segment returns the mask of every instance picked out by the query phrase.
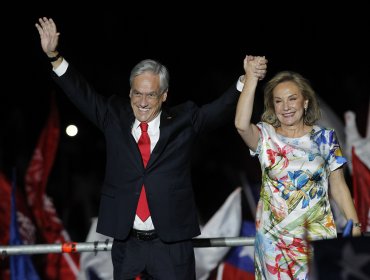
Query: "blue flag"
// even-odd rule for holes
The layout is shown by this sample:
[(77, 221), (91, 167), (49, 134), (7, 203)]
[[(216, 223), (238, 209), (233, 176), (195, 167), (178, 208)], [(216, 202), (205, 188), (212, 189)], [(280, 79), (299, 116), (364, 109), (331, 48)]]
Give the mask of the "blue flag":
[[(255, 279), (254, 264), (254, 246), (238, 246), (232, 248), (229, 252), (224, 261), (224, 265), (222, 279), (225, 280), (234, 280)], [(250, 221), (244, 220), (242, 223), (241, 233), (240, 236), (250, 237), (254, 237), (256, 233), (254, 221)]]
[[(40, 279), (34, 267), (31, 259), (29, 255), (11, 255), (10, 258), (10, 272), (11, 280), (40, 280)], [(16, 205), (16, 189), (15, 176), (13, 176), (12, 190), (11, 195), (11, 212), (10, 235), (10, 245), (24, 245), (20, 237), (17, 220)]]
[(343, 231), (343, 237), (352, 237), (352, 236), (353, 220), (351, 219), (350, 218), (347, 222)]

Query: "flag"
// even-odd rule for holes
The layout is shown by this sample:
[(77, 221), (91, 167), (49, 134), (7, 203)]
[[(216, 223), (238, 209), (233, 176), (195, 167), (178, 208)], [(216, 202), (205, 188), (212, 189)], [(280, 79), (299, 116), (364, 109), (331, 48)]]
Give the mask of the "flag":
[(352, 237), (353, 224), (353, 220), (351, 219), (349, 219), (345, 226), (343, 230), (343, 232), (342, 236), (345, 237)]
[[(36, 228), (29, 209), (27, 205), (27, 202), (23, 192), (22, 192), (17, 188), (15, 193), (17, 209), (16, 208), (17, 214), (18, 227), (20, 234), (21, 238), (24, 244), (34, 244), (36, 240)], [(10, 229), (10, 221), (11, 221), (9, 208), (11, 210), (11, 195), (12, 189), (11, 185), (9, 181), (4, 174), (0, 170), (0, 196), (1, 200), (0, 207), (0, 222), (1, 228), (6, 229)], [(0, 244), (9, 244), (9, 230), (0, 230)]]
[[(358, 159), (370, 169), (370, 137), (368, 136), (365, 138), (361, 136), (358, 130), (356, 122), (356, 114), (352, 111), (348, 111), (344, 113), (345, 119), (345, 126), (346, 140), (347, 146), (346, 144), (348, 156), (347, 157), (348, 161), (348, 165), (350, 168), (351, 175), (353, 175), (352, 172), (353, 167), (352, 166), (352, 152), (353, 146), (356, 150), (356, 155)], [(370, 107), (369, 110), (370, 113)], [(370, 124), (367, 125), (370, 126)]]
[[(241, 246), (231, 247), (226, 256), (222, 260), (217, 267), (211, 274), (210, 280), (244, 280), (255, 279), (254, 258), (254, 245), (249, 245), (247, 246)], [(240, 229), (238, 236), (245, 237), (250, 237), (254, 238), (256, 233), (255, 224), (255, 206), (258, 199), (258, 194), (255, 193), (258, 188), (257, 186), (252, 187), (246, 177), (241, 173), (241, 179), (243, 187), (240, 199), (241, 208)]]
[[(218, 266), (210, 273), (210, 277), (206, 280), (244, 280), (255, 279), (254, 264), (254, 245), (248, 245), (246, 246), (237, 246), (229, 248), (226, 255), (220, 260)], [(241, 213), (238, 216), (239, 226), (237, 228), (238, 232), (235, 233), (236, 236), (254, 238), (256, 233), (255, 224), (255, 208), (259, 197), (258, 190), (260, 189), (260, 185), (251, 185), (247, 177), (244, 173), (239, 173), (242, 185), (242, 186), (238, 200), (232, 203), (239, 203), (238, 213)], [(228, 220), (228, 216), (224, 216), (224, 220)]]
[(370, 231), (370, 158), (370, 103), (369, 105), (367, 132), (367, 137), (365, 138), (361, 136), (357, 128), (356, 121), (356, 114), (352, 111), (345, 112), (345, 121), (346, 125), (345, 127), (347, 146), (351, 152), (349, 163), (352, 178), (352, 182), (354, 201), (357, 214), (362, 225), (362, 232)]
[[(99, 252), (82, 252), (80, 256), (80, 269), (79, 274), (77, 280), (92, 280), (94, 279), (99, 280), (109, 280), (113, 279), (113, 266), (111, 256), (111, 252), (105, 251)], [(98, 217), (93, 217), (89, 232), (86, 239), (86, 242), (104, 242), (108, 241), (112, 243), (113, 239), (109, 237), (96, 232), (97, 221)]]
[[(10, 184), (1, 171), (0, 172), (0, 196), (1, 200), (0, 205), (0, 227), (1, 225), (0, 234), (0, 244), (3, 245), (9, 244), (9, 240), (10, 232), (9, 230), (10, 226), (10, 213), (9, 209), (11, 209), (11, 188)], [(0, 279), (9, 280), (10, 278), (10, 272), (8, 258), (0, 261)]]
[(362, 162), (359, 158), (357, 154), (357, 149), (353, 148), (352, 152), (352, 156), (353, 174), (352, 173), (353, 189), (355, 206), (359, 219), (359, 221), (362, 225), (362, 229), (361, 227), (362, 232), (370, 231), (370, 221), (369, 223), (370, 217), (370, 171), (369, 167)]
[[(203, 238), (228, 237), (235, 237), (239, 236), (242, 218), (241, 199), (242, 190), (239, 186), (231, 193), (220, 208), (205, 225), (202, 229), (202, 234), (198, 237)], [(211, 247), (209, 248), (195, 248), (196, 272), (196, 279), (201, 280), (205, 280), (209, 278), (212, 270), (214, 270), (227, 254), (231, 247)]]
[[(49, 174), (53, 165), (59, 141), (60, 128), (59, 127), (59, 117), (54, 95), (52, 95), (50, 113), (47, 122), (40, 135), (31, 160), (27, 169), (25, 181), (27, 197), (28, 203), (32, 211), (42, 238), (45, 243), (62, 243), (71, 241), (69, 236), (57, 214), (52, 201), (46, 194), (46, 188)], [(78, 253), (69, 254), (64, 253), (62, 254), (48, 254), (46, 257), (45, 270), (45, 279), (52, 280), (75, 280), (78, 273), (79, 257)]]
[(1, 200), (0, 207), (0, 223), (2, 230), (0, 230), (0, 244), (5, 245), (5, 244), (9, 244), (9, 241), (10, 231), (6, 229), (10, 229), (10, 222), (11, 220), (10, 213), (9, 209), (11, 209), (11, 197), (12, 189), (10, 183), (2, 172), (0, 170), (0, 196)]
[[(16, 210), (16, 214), (17, 220), (18, 230), (20, 234), (20, 238), (24, 244), (34, 244), (36, 239), (36, 228), (34, 223), (31, 217), (32, 216), (27, 206), (26, 199), (23, 192), (22, 193), (17, 187), (15, 193)], [(0, 232), (0, 244), (4, 245), (10, 243), (10, 236), (11, 214), (11, 210), (12, 208), (11, 203), (12, 187), (10, 182), (0, 170), (0, 196), (1, 200), (0, 207), (0, 223), (1, 227)], [(9, 257), (1, 261), (0, 275), (0, 279), (5, 280), (9, 280), (10, 278)]]
[[(242, 246), (232, 247), (217, 271), (217, 279), (228, 280), (250, 280), (255, 279), (254, 258), (254, 245), (250, 246)], [(243, 221), (241, 229), (240, 236), (245, 237), (255, 237), (256, 232), (255, 227), (254, 221)]]
[[(10, 258), (10, 274), (12, 280), (38, 280), (40, 279), (34, 267), (30, 255), (11, 255)], [(16, 190), (15, 175), (14, 177), (12, 186), (11, 199), (11, 211), (10, 234), (10, 240), (9, 245), (23, 245), (20, 235), (18, 227), (16, 205)]]

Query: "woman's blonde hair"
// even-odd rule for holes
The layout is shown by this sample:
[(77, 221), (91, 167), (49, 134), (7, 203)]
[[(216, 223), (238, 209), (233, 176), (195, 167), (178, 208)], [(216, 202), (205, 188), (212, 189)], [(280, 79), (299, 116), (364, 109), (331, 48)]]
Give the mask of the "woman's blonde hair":
[(262, 117), (262, 121), (266, 122), (270, 124), (275, 127), (280, 127), (280, 122), (277, 117), (275, 112), (273, 98), (273, 91), (275, 87), (279, 84), (283, 82), (290, 81), (296, 84), (300, 90), (303, 96), (304, 100), (308, 100), (308, 106), (306, 111), (305, 109), (304, 122), (307, 125), (314, 125), (319, 118), (320, 120), (321, 114), (315, 91), (313, 89), (309, 81), (301, 75), (295, 72), (291, 71), (283, 71), (278, 73), (269, 81), (267, 83), (264, 88), (264, 111)]

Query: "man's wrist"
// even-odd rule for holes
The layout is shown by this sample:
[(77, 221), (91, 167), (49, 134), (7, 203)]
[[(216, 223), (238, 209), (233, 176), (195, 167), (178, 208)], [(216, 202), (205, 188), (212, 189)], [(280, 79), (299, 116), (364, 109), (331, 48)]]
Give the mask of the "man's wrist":
[(50, 62), (54, 62), (58, 60), (61, 56), (62, 55), (58, 52), (56, 51), (52, 51), (54, 52), (47, 53), (48, 59)]
[(237, 82), (237, 89), (240, 93), (243, 89), (244, 85), (244, 75), (240, 76)]
[(68, 63), (63, 57), (60, 63), (53, 63), (53, 70), (58, 77), (59, 75), (59, 77), (63, 75), (67, 70), (69, 64)]
[(58, 60), (61, 56), (61, 55), (59, 52), (56, 56), (52, 57), (48, 57), (50, 62), (54, 62)]

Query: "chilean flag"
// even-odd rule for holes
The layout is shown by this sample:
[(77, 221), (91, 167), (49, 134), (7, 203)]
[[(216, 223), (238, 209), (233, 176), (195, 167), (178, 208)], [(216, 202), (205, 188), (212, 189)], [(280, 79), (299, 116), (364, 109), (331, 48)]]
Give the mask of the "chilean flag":
[[(217, 279), (228, 280), (242, 280), (255, 279), (254, 268), (254, 246), (237, 246), (239, 247), (234, 247), (230, 250), (223, 263), (219, 267), (217, 275)], [(254, 221), (243, 221), (240, 236), (249, 237), (254, 237), (256, 233)]]

